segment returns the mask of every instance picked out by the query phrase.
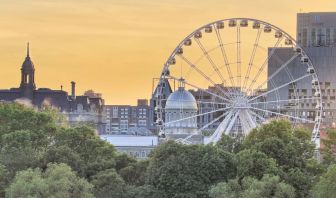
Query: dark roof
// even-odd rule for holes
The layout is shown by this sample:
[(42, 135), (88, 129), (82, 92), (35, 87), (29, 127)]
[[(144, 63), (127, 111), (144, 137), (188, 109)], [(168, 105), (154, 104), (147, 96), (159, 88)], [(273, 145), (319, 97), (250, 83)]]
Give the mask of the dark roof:
[(25, 70), (35, 70), (34, 65), (29, 56), (28, 55), (25, 59), (25, 60), (22, 65), (22, 69)]

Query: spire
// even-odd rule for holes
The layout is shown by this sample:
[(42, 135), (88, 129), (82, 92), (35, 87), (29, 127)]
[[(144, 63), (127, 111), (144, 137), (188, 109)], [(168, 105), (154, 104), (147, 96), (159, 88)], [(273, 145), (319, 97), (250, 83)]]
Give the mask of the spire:
[(27, 57), (29, 57), (29, 42), (27, 42)]

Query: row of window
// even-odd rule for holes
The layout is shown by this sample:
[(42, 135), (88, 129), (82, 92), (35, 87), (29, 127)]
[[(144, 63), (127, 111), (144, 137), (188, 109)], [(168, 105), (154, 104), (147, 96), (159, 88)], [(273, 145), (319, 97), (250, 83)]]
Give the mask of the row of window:
[(336, 28), (332, 28), (328, 27), (326, 28), (310, 28), (312, 29), (305, 28), (301, 29), (298, 34), (298, 43), (302, 45), (303, 46), (325, 46), (336, 45)]

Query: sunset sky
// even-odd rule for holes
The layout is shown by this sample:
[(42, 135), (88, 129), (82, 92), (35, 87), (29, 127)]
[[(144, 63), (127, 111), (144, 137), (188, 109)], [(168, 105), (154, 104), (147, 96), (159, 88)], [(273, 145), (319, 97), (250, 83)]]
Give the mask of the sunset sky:
[(152, 87), (152, 78), (159, 76), (163, 64), (174, 48), (184, 37), (198, 27), (209, 22), (221, 19), (236, 17), (246, 17), (264, 20), (281, 28), (295, 37), (296, 12), (311, 12), (336, 11), (336, 0), (284, 0), (278, 1), (268, 0), (110, 0), (0, 0), (0, 89), (19, 86), (20, 68), (26, 53), (26, 42), (30, 41), (32, 59), (35, 65), (36, 71), (35, 75), (37, 87), (49, 87), (53, 89), (60, 89), (61, 84), (66, 91), (70, 91), (70, 81), (77, 81), (77, 94), (81, 94), (88, 89), (92, 89), (102, 94), (107, 104), (135, 104), (137, 98), (150, 98)]

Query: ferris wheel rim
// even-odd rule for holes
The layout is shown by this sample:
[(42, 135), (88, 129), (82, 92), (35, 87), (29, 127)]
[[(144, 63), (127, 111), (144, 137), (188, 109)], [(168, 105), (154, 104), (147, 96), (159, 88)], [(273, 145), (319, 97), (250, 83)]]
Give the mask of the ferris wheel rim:
[[(294, 38), (289, 34), (282, 29), (274, 25), (264, 21), (256, 19), (250, 18), (226, 18), (228, 19), (224, 19), (211, 22), (204, 25), (198, 28), (192, 32), (181, 41), (173, 51), (168, 58), (164, 65), (162, 72), (162, 74), (168, 69), (169, 69), (169, 61), (177, 55), (177, 51), (182, 48), (186, 40), (191, 39), (197, 32), (201, 31), (207, 27), (212, 26), (220, 22), (224, 22), (232, 20), (237, 20), (235, 21), (244, 20), (256, 22), (257, 22), (265, 26), (270, 26), (272, 30), (276, 30), (281, 32), (286, 39), (290, 39), (293, 43), (292, 46), (298, 47), (302, 49), (301, 50), (300, 54), (303, 56), (307, 56), (309, 60), (308, 61), (307, 66), (311, 67), (315, 69), (315, 68), (306, 52), (299, 46)], [(320, 103), (321, 107), (318, 110), (319, 113), (315, 116), (313, 135), (312, 139), (316, 139), (318, 135), (318, 131), (320, 127), (322, 120), (322, 97), (321, 93), (318, 99), (321, 104)], [(320, 85), (317, 74), (315, 73), (311, 75), (308, 76), (318, 81), (318, 84), (314, 86), (319, 90), (321, 90)], [(160, 75), (160, 82), (158, 83), (161, 83), (162, 79), (171, 76), (164, 75)]]

